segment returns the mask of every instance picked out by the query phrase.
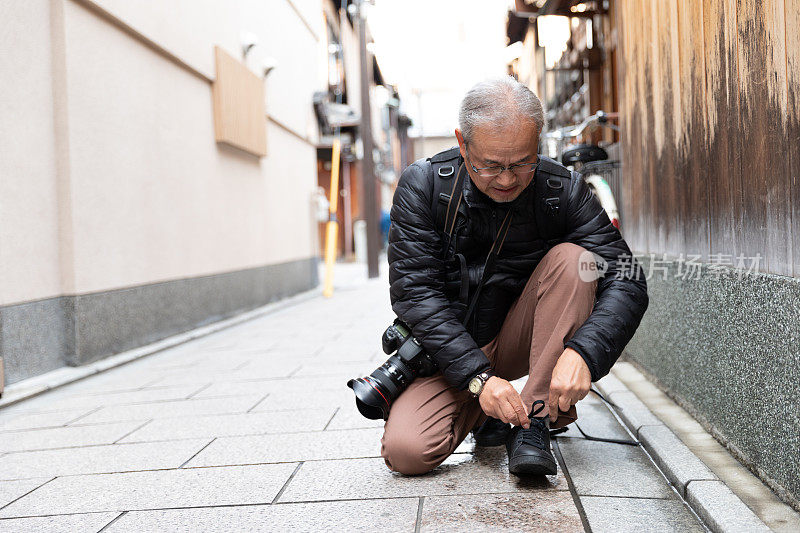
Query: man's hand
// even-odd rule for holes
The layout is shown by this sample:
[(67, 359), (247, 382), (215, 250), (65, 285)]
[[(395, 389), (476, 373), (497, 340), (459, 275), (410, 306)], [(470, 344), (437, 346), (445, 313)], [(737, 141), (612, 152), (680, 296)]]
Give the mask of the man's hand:
[(478, 397), (480, 405), (485, 414), (514, 425), (520, 425), (527, 429), (530, 425), (530, 421), (526, 412), (520, 395), (508, 381), (492, 375), (486, 382), (483, 389)]
[(550, 421), (554, 423), (557, 419), (559, 409), (565, 412), (588, 394), (591, 386), (591, 374), (583, 358), (572, 348), (566, 348), (558, 360), (552, 373), (549, 395)]

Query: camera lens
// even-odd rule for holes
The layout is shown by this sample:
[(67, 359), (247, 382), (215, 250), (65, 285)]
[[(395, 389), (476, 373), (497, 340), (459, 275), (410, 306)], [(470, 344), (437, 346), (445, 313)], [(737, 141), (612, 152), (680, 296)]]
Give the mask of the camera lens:
[(383, 349), (386, 353), (397, 352), (367, 377), (348, 380), (347, 385), (355, 392), (357, 408), (362, 415), (370, 419), (387, 419), (391, 405), (395, 400), (411, 383), (418, 376), (429, 376), (435, 372), (436, 366), (432, 359), (425, 353), (419, 343), (411, 335), (410, 328), (397, 319), (393, 324), (387, 328), (382, 336)]
[(370, 419), (387, 419), (390, 407), (392, 403), (414, 378), (413, 371), (396, 356), (391, 356), (386, 362), (374, 371), (368, 377), (349, 380), (347, 384), (355, 393), (357, 407), (363, 416)]

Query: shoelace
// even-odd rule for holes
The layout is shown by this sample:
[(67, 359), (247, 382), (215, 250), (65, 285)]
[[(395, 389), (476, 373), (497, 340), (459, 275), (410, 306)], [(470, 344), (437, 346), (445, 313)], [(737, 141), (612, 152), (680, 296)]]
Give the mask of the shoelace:
[[(617, 439), (611, 438), (598, 437), (586, 434), (579, 425), (575, 421), (574, 425), (576, 428), (586, 440), (634, 446), (639, 446), (640, 442), (637, 440)], [(589, 390), (596, 395), (608, 406), (611, 411), (615, 411), (622, 408), (618, 406), (610, 400), (605, 398), (600, 392), (593, 388)], [(554, 437), (561, 433), (565, 433), (568, 429), (567, 427), (563, 427), (550, 431), (550, 436)]]
[(527, 429), (523, 428), (517, 435), (518, 444), (522, 443), (534, 446), (540, 449), (545, 449), (545, 443), (543, 437), (548, 430), (546, 423), (546, 417), (536, 418), (534, 417), (546, 408), (544, 400), (536, 400), (533, 404), (533, 410), (530, 418), (531, 426)]

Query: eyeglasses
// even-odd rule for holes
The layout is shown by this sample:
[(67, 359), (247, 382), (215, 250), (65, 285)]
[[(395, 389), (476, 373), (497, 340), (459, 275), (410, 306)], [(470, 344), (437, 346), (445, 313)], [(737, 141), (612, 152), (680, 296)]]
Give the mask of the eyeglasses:
[[(485, 178), (496, 177), (506, 170), (509, 170), (519, 177), (523, 177), (535, 171), (539, 163), (538, 157), (536, 163), (521, 163), (507, 166), (507, 167), (500, 165), (478, 168), (476, 168), (470, 160), (470, 165), (473, 171), (478, 175)], [(468, 158), (469, 156), (468, 149), (466, 152)]]

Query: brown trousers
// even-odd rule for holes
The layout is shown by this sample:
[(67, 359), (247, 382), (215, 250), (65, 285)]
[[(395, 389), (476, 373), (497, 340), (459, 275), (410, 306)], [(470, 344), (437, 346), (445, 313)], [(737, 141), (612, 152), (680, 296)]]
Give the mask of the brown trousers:
[[(584, 322), (592, 311), (597, 281), (582, 281), (579, 275), (579, 257), (586, 249), (574, 244), (561, 242), (548, 252), (532, 273), (522, 293), (512, 305), (497, 336), (488, 344), (481, 348), (488, 358), (496, 375), (509, 381), (530, 375), (521, 392), (523, 402), (529, 413), (534, 400), (542, 400), (548, 404), (551, 375), (557, 360), (564, 350), (564, 344)], [(421, 474), (431, 471), (449, 456), (476, 425), (486, 419), (478, 402), (468, 391), (460, 391), (448, 385), (441, 373), (414, 380), (392, 405), (381, 442), (381, 454), (390, 470), (406, 474)], [(567, 412), (561, 412), (554, 428), (568, 424), (578, 418), (574, 406)]]

